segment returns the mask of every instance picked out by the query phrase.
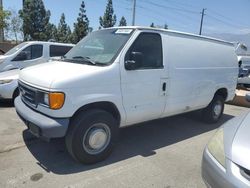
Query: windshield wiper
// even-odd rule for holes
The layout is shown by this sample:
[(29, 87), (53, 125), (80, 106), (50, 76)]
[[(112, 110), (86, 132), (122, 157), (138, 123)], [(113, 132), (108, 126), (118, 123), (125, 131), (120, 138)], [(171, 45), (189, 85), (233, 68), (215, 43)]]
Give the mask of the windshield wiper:
[(96, 62), (92, 60), (88, 57), (79, 56), (75, 56), (71, 58), (75, 59), (79, 59), (87, 62), (93, 64), (91, 65), (96, 65)]

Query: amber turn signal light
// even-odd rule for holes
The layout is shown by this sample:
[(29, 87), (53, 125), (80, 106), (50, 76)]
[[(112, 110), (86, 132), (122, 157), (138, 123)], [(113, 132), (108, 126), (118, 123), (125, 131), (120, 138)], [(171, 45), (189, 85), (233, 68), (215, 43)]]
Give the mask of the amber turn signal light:
[(49, 93), (49, 100), (50, 108), (54, 110), (58, 110), (58, 109), (62, 108), (62, 107), (64, 104), (65, 98), (65, 94), (63, 93), (55, 92), (51, 92), (53, 93)]

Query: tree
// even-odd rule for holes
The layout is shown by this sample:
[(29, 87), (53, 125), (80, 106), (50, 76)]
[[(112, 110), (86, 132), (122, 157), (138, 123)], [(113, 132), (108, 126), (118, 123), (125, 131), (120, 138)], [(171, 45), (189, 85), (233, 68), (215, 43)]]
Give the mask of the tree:
[(91, 27), (89, 27), (89, 32), (90, 34), (93, 30), (93, 28)]
[(7, 27), (8, 25), (8, 21), (10, 18), (11, 13), (8, 11), (2, 9), (4, 8), (0, 7), (0, 29), (3, 29)]
[(64, 43), (69, 42), (70, 37), (71, 33), (71, 29), (70, 28), (67, 24), (65, 20), (65, 16), (64, 12), (61, 16), (61, 17), (57, 30), (57, 40), (58, 42), (62, 42)]
[(150, 27), (154, 28), (155, 26), (153, 22), (152, 22), (150, 26)]
[(46, 39), (47, 42), (49, 40), (54, 41), (58, 41), (57, 33), (57, 29), (56, 25), (49, 23), (46, 25), (45, 31)]
[(127, 26), (127, 24), (126, 20), (124, 16), (123, 15), (119, 23), (119, 26)]
[(66, 42), (68, 43), (72, 43), (73, 41), (72, 36), (73, 36), (70, 26), (67, 26), (67, 35)]
[(112, 0), (108, 0), (108, 1), (104, 15), (104, 16), (99, 18), (100, 26), (103, 28), (113, 27), (116, 23), (116, 15), (114, 14), (113, 3), (112, 5)]
[(166, 24), (164, 24), (164, 29), (168, 29), (168, 25)]
[(23, 21), (23, 27), (24, 39), (25, 41), (30, 40), (39, 40), (43, 41), (48, 39), (48, 36), (46, 36), (46, 28), (48, 28), (49, 21), (50, 17), (50, 11), (45, 10), (44, 4), (42, 0), (25, 0), (24, 3), (23, 9), (19, 11), (19, 14)]
[(20, 18), (15, 10), (11, 10), (11, 15), (8, 22), (8, 26), (5, 31), (6, 35), (10, 38), (14, 37), (16, 42), (17, 43), (18, 43), (18, 39), (22, 38), (23, 40), (22, 25), (22, 19)]
[(85, 5), (84, 1), (82, 1), (80, 9), (80, 12), (76, 23), (74, 23), (74, 29), (73, 33), (72, 40), (73, 43), (77, 43), (78, 42), (88, 34), (89, 30), (89, 22), (88, 18), (86, 14)]
[(10, 12), (2, 9), (4, 8), (2, 7), (0, 7), (0, 41), (2, 42), (4, 39), (4, 28), (5, 30), (8, 26), (8, 21), (10, 14)]

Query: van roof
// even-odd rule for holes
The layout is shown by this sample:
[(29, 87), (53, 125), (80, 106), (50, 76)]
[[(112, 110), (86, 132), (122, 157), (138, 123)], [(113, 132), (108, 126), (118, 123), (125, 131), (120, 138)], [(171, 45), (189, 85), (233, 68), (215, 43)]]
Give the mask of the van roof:
[(71, 47), (76, 46), (74, 44), (66, 43), (51, 42), (44, 41), (25, 41), (25, 43), (30, 44), (49, 44), (58, 45), (69, 46), (73, 46)]
[(121, 26), (123, 27), (119, 27), (105, 28), (108, 29), (131, 29), (144, 30), (148, 30), (162, 32), (172, 33), (175, 34), (189, 36), (200, 39), (204, 39), (217, 42), (225, 44), (234, 46), (234, 43), (232, 42), (226, 41), (221, 39), (217, 39), (212, 37), (198, 35), (185, 32), (183, 32), (172, 30), (160, 28), (156, 28), (140, 26)]

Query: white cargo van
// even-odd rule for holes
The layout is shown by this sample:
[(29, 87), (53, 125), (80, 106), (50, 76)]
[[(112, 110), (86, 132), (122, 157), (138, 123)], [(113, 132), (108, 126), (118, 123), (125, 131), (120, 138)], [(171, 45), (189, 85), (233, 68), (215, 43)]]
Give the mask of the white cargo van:
[(70, 50), (60, 62), (37, 65), (21, 71), (19, 79), (19, 85), (21, 96), (15, 99), (16, 111), (34, 135), (46, 139), (60, 137), (65, 137), (67, 149), (75, 160), (85, 163), (93, 163), (105, 159), (110, 153), (116, 141), (118, 133), (120, 127), (131, 125), (142, 122), (201, 109), (204, 119), (209, 123), (217, 122), (223, 113), (224, 102), (234, 98), (238, 72), (237, 57), (232, 43), (195, 35), (160, 29), (137, 27), (121, 27), (101, 30), (91, 33)]
[(0, 72), (1, 72), (14, 69), (18, 69), (23, 68), (41, 63), (43, 63), (54, 57), (62, 56), (70, 50), (74, 45), (72, 44), (68, 44), (49, 42), (34, 41), (30, 41), (28, 42), (24, 42), (16, 46), (9, 51), (3, 55), (0, 55)]

